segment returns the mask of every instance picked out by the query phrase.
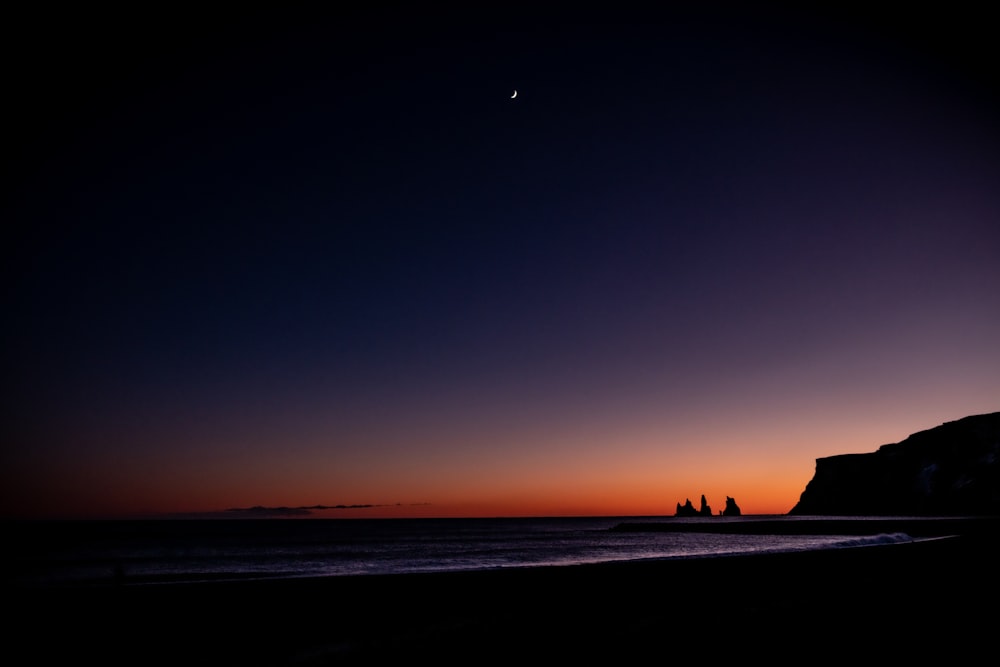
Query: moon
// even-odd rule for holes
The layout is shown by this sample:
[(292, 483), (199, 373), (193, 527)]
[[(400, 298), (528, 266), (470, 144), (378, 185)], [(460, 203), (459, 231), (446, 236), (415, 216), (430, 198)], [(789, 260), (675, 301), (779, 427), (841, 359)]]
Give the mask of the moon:
[(517, 97), (517, 90), (515, 89), (512, 94), (510, 99), (513, 99)]

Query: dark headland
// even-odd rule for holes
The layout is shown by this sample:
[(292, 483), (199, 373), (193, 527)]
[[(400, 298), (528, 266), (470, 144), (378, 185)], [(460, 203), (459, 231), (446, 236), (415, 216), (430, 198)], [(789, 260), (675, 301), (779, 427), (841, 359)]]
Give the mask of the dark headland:
[(797, 515), (960, 516), (1000, 516), (1000, 412), (970, 416), (915, 433), (900, 442), (884, 445), (871, 453), (844, 454), (817, 459), (815, 472), (790, 514)]

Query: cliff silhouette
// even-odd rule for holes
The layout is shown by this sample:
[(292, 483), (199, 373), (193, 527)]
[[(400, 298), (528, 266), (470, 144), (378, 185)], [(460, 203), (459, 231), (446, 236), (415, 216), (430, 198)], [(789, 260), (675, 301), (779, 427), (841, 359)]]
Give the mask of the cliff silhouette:
[(956, 516), (1000, 515), (1000, 411), (987, 414), (975, 415), (912, 434), (901, 442), (883, 445), (871, 453), (837, 455), (818, 459), (814, 476), (789, 514), (793, 515)]

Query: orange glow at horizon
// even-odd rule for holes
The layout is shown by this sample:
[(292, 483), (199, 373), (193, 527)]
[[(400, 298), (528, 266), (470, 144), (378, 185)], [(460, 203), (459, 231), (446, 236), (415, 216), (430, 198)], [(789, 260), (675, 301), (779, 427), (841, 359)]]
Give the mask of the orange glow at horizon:
[[(724, 507), (727, 495), (735, 499), (745, 514), (783, 514), (790, 510), (805, 487), (811, 471), (783, 478), (749, 475), (745, 480), (728, 474), (714, 478), (683, 471), (677, 476), (641, 470), (611, 470), (598, 468), (575, 471), (572, 477), (561, 477), (549, 470), (522, 477), (508, 473), (490, 480), (488, 476), (470, 476), (468, 480), (443, 481), (439, 478), (353, 490), (344, 497), (333, 497), (290, 481), (261, 493), (264, 487), (252, 480), (245, 485), (228, 483), (220, 486), (216, 477), (210, 486), (176, 488), (170, 481), (172, 474), (158, 480), (148, 475), (141, 481), (131, 478), (116, 485), (99, 484), (100, 474), (77, 469), (63, 476), (60, 494), (50, 498), (50, 505), (37, 505), (35, 515), (44, 518), (217, 517), (253, 516), (229, 510), (254, 508), (305, 508), (309, 511), (297, 516), (320, 518), (413, 518), (570, 516), (672, 516), (678, 503), (690, 498), (697, 506), (703, 493), (716, 513)], [(320, 505), (331, 509), (309, 510)]]
[(593, 429), (593, 424), (561, 430), (526, 431), (516, 446), (488, 439), (474, 440), (471, 433), (450, 433), (451, 440), (435, 440), (435, 446), (386, 431), (383, 450), (360, 451), (355, 457), (344, 456), (342, 448), (327, 456), (304, 435), (302, 449), (311, 465), (300, 466), (287, 445), (282, 448), (266, 441), (245, 440), (244, 449), (255, 454), (244, 458), (211, 455), (210, 448), (190, 447), (190, 455), (176, 447), (160, 446), (156, 457), (129, 458), (123, 449), (114, 459), (91, 458), (84, 464), (25, 459), (25, 467), (45, 468), (51, 483), (45, 495), (29, 485), (32, 475), (25, 475), (7, 490), (10, 496), (34, 499), (16, 517), (25, 518), (231, 517), (254, 516), (228, 510), (254, 508), (303, 508), (344, 505), (340, 508), (305, 511), (290, 516), (325, 518), (412, 518), (568, 516), (669, 516), (689, 498), (697, 507), (703, 494), (716, 515), (731, 496), (746, 515), (785, 514), (793, 508), (815, 471), (815, 458), (873, 450), (935, 423), (911, 426), (911, 415), (903, 413), (893, 423), (858, 418), (849, 425), (824, 422), (813, 414), (788, 419), (780, 428), (739, 419), (735, 428), (724, 423), (713, 428), (700, 422), (657, 428), (650, 421), (634, 420), (628, 427)]

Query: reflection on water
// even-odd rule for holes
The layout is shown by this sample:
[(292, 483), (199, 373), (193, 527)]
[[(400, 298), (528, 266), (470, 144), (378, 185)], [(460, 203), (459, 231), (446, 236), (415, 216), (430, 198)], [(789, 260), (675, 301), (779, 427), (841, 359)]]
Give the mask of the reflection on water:
[[(715, 527), (749, 525), (761, 517), (677, 519), (671, 517), (515, 518), (511, 519), (413, 519), (177, 520), (19, 523), (9, 527), (7, 582), (22, 585), (81, 583), (191, 581), (217, 578), (335, 576), (578, 564), (626, 560), (701, 557), (734, 554), (833, 548), (889, 541), (907, 541), (913, 538), (902, 531), (861, 538), (847, 534), (769, 534), (634, 530), (612, 530), (622, 524), (696, 524), (710, 521)], [(803, 518), (765, 517), (770, 521), (809, 521)]]

